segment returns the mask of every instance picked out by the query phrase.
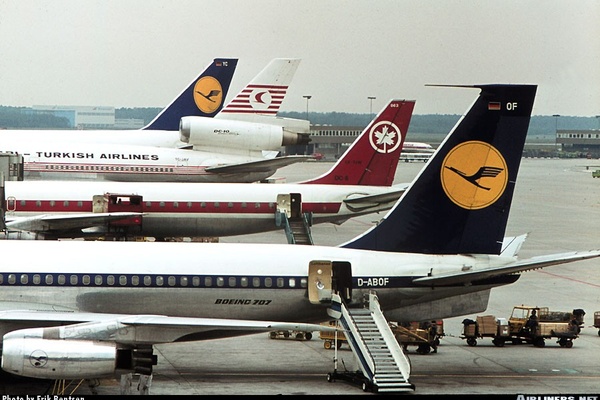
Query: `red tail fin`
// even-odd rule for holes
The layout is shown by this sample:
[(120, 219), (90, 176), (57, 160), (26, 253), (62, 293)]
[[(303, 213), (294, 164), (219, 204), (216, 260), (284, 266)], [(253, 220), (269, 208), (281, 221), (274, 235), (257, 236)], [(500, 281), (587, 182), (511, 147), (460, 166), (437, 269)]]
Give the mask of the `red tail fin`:
[(300, 183), (323, 184), (363, 185), (376, 186), (391, 186), (393, 182), (400, 155), (413, 111), (415, 101), (399, 100), (391, 100), (388, 104), (367, 127), (328, 172), (312, 180), (302, 182)]

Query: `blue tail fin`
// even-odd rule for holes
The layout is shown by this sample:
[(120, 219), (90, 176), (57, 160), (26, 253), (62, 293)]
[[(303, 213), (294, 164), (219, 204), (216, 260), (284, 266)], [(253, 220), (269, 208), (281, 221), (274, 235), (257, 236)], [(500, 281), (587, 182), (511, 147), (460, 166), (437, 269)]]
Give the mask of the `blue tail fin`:
[(439, 254), (477, 253), (482, 254), (500, 254), (517, 176), (537, 87), (536, 85), (475, 85), (482, 91), (467, 114), (463, 116), (412, 183), (409, 189), (378, 225), (341, 246), (349, 248), (395, 252), (405, 252)]
[(238, 59), (216, 58), (209, 65), (188, 87), (165, 108), (146, 126), (141, 129), (148, 130), (164, 130), (175, 131), (179, 130), (180, 119), (184, 116), (198, 116), (213, 117), (222, 109), (224, 101), (228, 92), (233, 75), (237, 65)]

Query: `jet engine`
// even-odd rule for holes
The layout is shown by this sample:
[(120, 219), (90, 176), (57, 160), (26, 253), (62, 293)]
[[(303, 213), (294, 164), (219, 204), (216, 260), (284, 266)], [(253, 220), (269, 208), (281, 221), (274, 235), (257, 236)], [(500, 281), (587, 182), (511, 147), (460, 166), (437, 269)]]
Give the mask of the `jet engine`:
[(273, 124), (210, 118), (189, 116), (181, 118), (180, 125), (180, 140), (197, 148), (226, 148), (240, 150), (260, 151), (267, 150), (279, 150), (282, 146), (307, 144), (311, 141), (307, 134), (302, 134), (287, 130), (284, 126)]
[(157, 364), (157, 357), (153, 355), (151, 346), (145, 346), (133, 348), (117, 348), (116, 342), (91, 340), (69, 340), (22, 337), (5, 337), (3, 344), (1, 367), (5, 371), (16, 375), (41, 379), (86, 379), (97, 378), (114, 375), (116, 370), (126, 371), (150, 375), (152, 371), (152, 366)]

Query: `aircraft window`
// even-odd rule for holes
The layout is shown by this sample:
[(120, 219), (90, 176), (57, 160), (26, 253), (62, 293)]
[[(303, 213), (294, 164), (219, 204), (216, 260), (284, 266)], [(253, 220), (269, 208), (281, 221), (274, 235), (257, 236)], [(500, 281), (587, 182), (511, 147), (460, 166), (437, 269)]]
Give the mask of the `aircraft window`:
[(8, 198), (7, 203), (9, 209), (14, 209), (15, 207), (15, 199), (9, 199)]
[(164, 284), (164, 278), (161, 276), (157, 276), (156, 279), (156, 285), (159, 286), (163, 286)]
[(222, 277), (217, 277), (217, 282), (216, 282), (218, 287), (223, 287), (224, 285), (224, 278)]
[(241, 277), (240, 279), (240, 283), (242, 287), (248, 287), (248, 278), (246, 277)]
[(127, 284), (127, 277), (124, 275), (120, 275), (119, 278), (119, 284), (122, 286), (126, 286)]
[(144, 285), (146, 286), (150, 286), (152, 284), (152, 280), (151, 277), (146, 275), (145, 277), (144, 275)]
[(36, 207), (41, 207), (41, 201), (37, 200), (39, 201), (36, 201)]
[(200, 278), (198, 276), (194, 276), (192, 279), (192, 285), (196, 287), (200, 286)]
[(152, 206), (152, 202), (148, 201), (146, 203), (146, 207), (148, 207), (148, 208)]
[(175, 170), (173, 168), (169, 168), (168, 170), (169, 172), (173, 172)]
[(205, 202), (201, 202), (201, 207), (204, 208), (206, 207), (206, 203)]
[(213, 283), (212, 282), (212, 278), (210, 277), (205, 277), (204, 280), (204, 286), (207, 287), (211, 287)]
[(270, 202), (268, 206), (270, 206), (268, 207), (272, 209), (275, 208), (275, 203), (271, 202), (271, 204)]
[(296, 282), (295, 278), (290, 278), (288, 283), (290, 288), (294, 288), (296, 286)]
[(55, 206), (55, 201), (53, 200), (51, 201), (50, 202), (50, 206), (53, 207)]
[(53, 276), (49, 274), (45, 276), (45, 281), (46, 285), (52, 285), (53, 283)]
[(39, 285), (41, 282), (41, 278), (39, 274), (34, 274), (33, 277), (32, 281), (35, 285)]
[(66, 277), (64, 275), (60, 274), (59, 276), (58, 274), (58, 278), (57, 280), (59, 285), (64, 285), (66, 282)]
[(84, 275), (82, 278), (82, 283), (85, 285), (89, 285), (91, 281), (90, 276), (88, 275)]
[(187, 202), (187, 206), (188, 208), (192, 208), (193, 203), (191, 202)]
[(265, 286), (268, 287), (272, 287), (272, 278), (268, 277), (266, 278), (265, 279)]
[(246, 208), (247, 207), (247, 203), (246, 202), (242, 202), (241, 205), (242, 208)]
[(285, 282), (284, 278), (277, 278), (276, 283), (278, 288), (284, 287)]
[(73, 286), (78, 284), (78, 279), (77, 275), (71, 275), (70, 278), (70, 284), (73, 285)]
[(107, 278), (107, 284), (111, 286), (115, 284), (115, 277), (112, 275), (108, 275)]
[(253, 287), (260, 287), (260, 278), (258, 277), (254, 277), (252, 280)]
[(4, 275), (2, 274), (0, 274), (0, 283), (1, 285), (4, 281)]
[(306, 288), (308, 286), (307, 279), (308, 278), (301, 278), (300, 284), (302, 288)]
[(103, 279), (101, 275), (95, 275), (94, 281), (96, 286), (101, 286), (103, 283)]
[(180, 278), (180, 285), (183, 286), (188, 286), (188, 277), (184, 277), (186, 276)]
[(83, 205), (83, 202), (82, 201), (78, 201), (77, 204), (77, 205), (80, 209)]
[(229, 277), (228, 282), (229, 287), (235, 287), (237, 282), (237, 279), (234, 277)]
[(162, 200), (159, 204), (160, 207), (165, 207), (165, 202), (163, 201)]
[(25, 206), (26, 205), (26, 201), (25, 200), (21, 200), (20, 203), (21, 206)]
[(10, 284), (14, 284), (16, 281), (16, 276), (13, 274), (9, 274), (8, 277), (8, 283)]
[(169, 276), (168, 279), (168, 285), (171, 286), (175, 286), (176, 282), (176, 280), (174, 276)]
[(21, 284), (27, 284), (29, 280), (27, 274), (22, 274), (20, 280)]
[(228, 202), (228, 208), (233, 208), (233, 203), (232, 202)]
[(220, 207), (220, 203), (219, 202), (215, 202), (214, 205), (215, 208), (219, 208)]
[(68, 207), (69, 205), (69, 201), (64, 201), (63, 204), (64, 207)]
[(260, 203), (258, 202), (256, 203), (255, 204), (255, 208), (258, 208), (256, 209), (260, 208)]
[(173, 202), (173, 206), (174, 208), (178, 208), (179, 207), (179, 203), (177, 202)]
[(137, 286), (138, 286), (140, 282), (139, 277), (140, 276), (135, 275), (133, 277), (132, 275), (131, 281), (132, 285)]

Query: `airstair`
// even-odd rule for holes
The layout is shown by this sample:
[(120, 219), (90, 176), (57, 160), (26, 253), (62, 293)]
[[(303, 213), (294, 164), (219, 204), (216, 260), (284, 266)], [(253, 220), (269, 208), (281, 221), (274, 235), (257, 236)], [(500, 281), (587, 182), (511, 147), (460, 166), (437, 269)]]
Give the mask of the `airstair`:
[(289, 244), (313, 245), (314, 244), (312, 239), (310, 225), (310, 214), (304, 213), (297, 217), (288, 218), (285, 213), (279, 213), (278, 224), (279, 225), (283, 226)]
[(302, 212), (302, 203), (301, 194), (297, 193), (290, 193), (286, 194), (279, 194), (277, 197), (277, 210), (275, 216), (275, 224), (279, 227), (283, 227), (289, 244), (313, 245), (310, 226), (312, 225), (312, 213), (308, 212)]
[(360, 370), (355, 372), (337, 372), (337, 346), (333, 346), (336, 350), (334, 373), (328, 374), (328, 381), (339, 379), (361, 384), (364, 391), (371, 391), (379, 393), (402, 392), (414, 391), (415, 387), (409, 381), (411, 365), (409, 360), (402, 350), (380, 308), (376, 293), (370, 293), (368, 303), (362, 308), (347, 308), (338, 294), (333, 294), (332, 308), (327, 312), (333, 317), (338, 319), (350, 346), (357, 359)]

